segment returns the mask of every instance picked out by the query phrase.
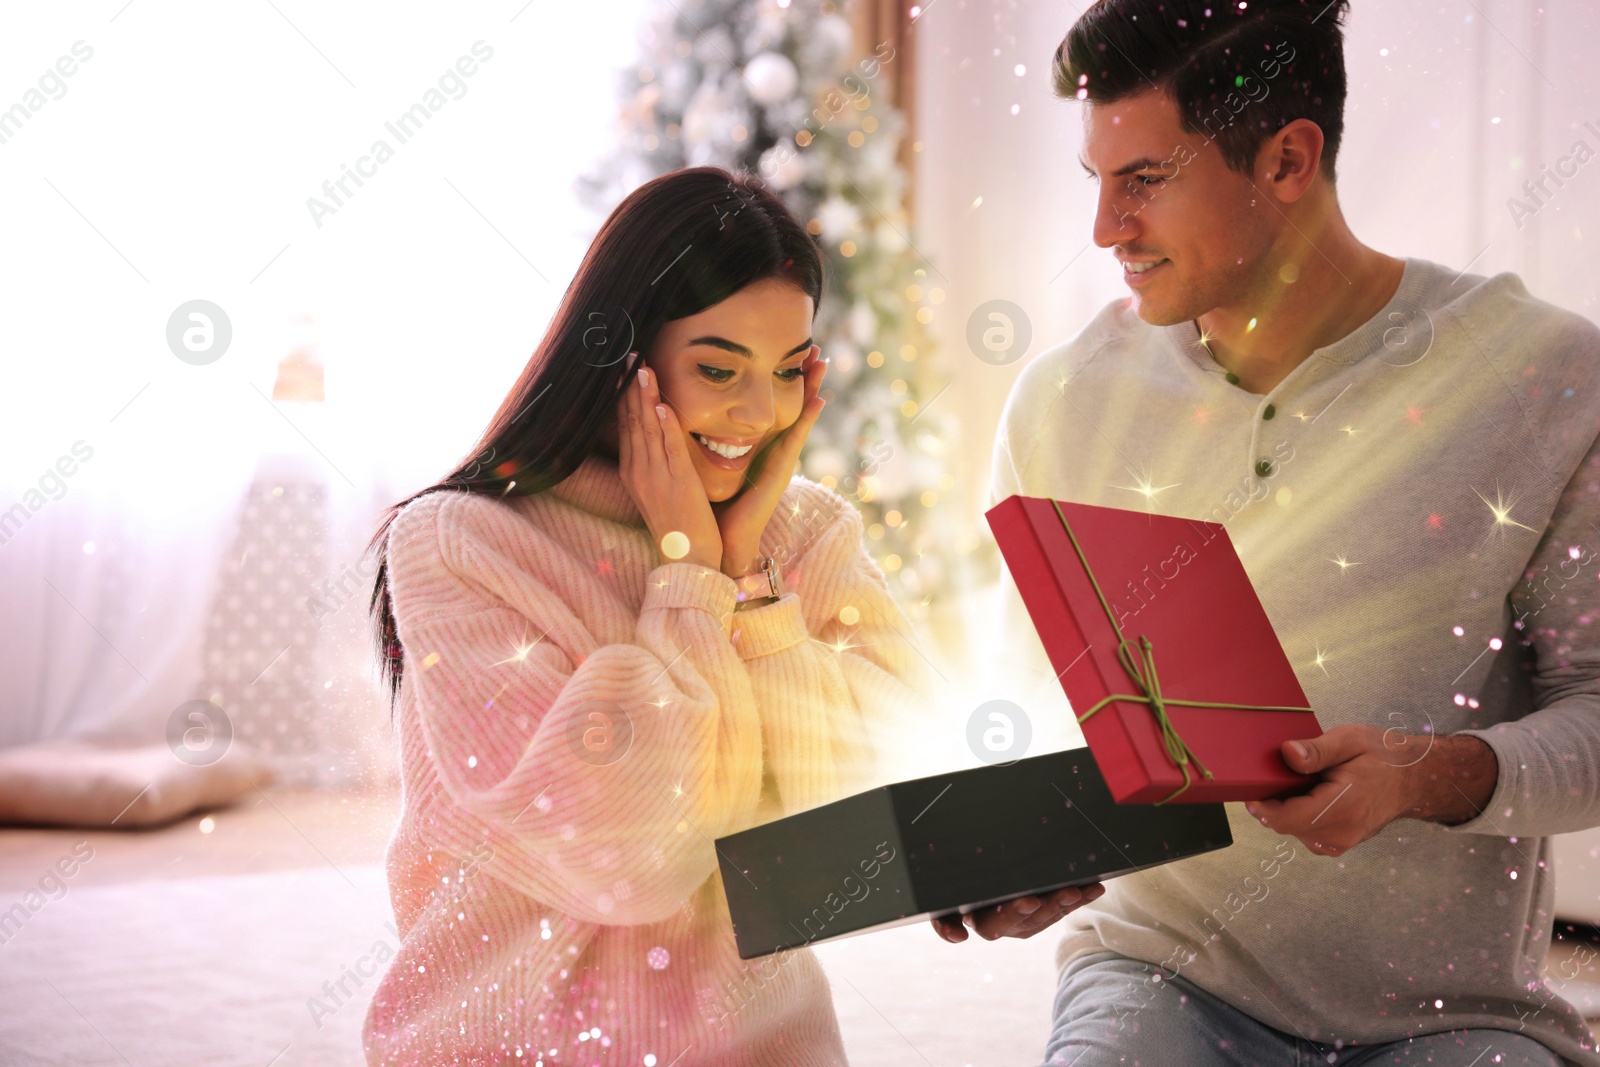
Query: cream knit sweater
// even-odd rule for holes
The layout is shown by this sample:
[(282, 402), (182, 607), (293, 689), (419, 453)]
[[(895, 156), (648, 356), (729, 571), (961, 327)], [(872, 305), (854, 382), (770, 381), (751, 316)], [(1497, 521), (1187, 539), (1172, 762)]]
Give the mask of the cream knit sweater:
[[(1111, 881), (1103, 898), (1063, 919), (1058, 964), (1106, 947), (1149, 964), (1149, 976), (1180, 974), (1269, 1027), (1320, 1042), (1364, 1045), (1468, 1026), (1520, 1031), (1584, 1067), (1600, 1064), (1600, 1054), (1559, 975), (1548, 989), (1539, 979), (1553, 924), (1552, 835), (1600, 825), (1600, 624), (1596, 620), (1600, 515), (1600, 331), (1590, 322), (1531, 297), (1516, 276), (1478, 277), (1412, 258), (1391, 301), (1356, 331), (1315, 353), (1262, 396), (1235, 386), (1198, 341), (1194, 325), (1148, 326), (1121, 301), (1109, 306), (1076, 338), (1038, 355), (1011, 393), (994, 461), (994, 499), (1020, 493), (1224, 523), (1324, 730), (1359, 722), (1410, 735), (1471, 733), (1495, 751), (1499, 782), (1481, 815), (1455, 827), (1402, 818), (1338, 858), (1317, 856), (1228, 803), (1234, 846)], [(1044, 655), (1018, 601), (1006, 613), (1017, 650)], [(1396, 766), (1426, 758), (1426, 741), (1392, 751)], [(1034, 716), (1071, 715), (1038, 699), (1025, 707)], [(1061, 694), (1046, 663), (1039, 692)]]
[(784, 565), (787, 594), (777, 603), (734, 613), (735, 585), (719, 571), (688, 563), (663, 563), (613, 463), (593, 455), (549, 493), (498, 500), (456, 491), (435, 491), (402, 509), (388, 539), (391, 592), (406, 664), (399, 706), (404, 810), (386, 857), (401, 947), (376, 991), (363, 1031), (368, 1062), (389, 1065), (831, 1065), (845, 1062), (827, 980), (808, 948), (747, 963), (738, 960), (712, 842), (716, 837), (874, 785), (874, 757), (928, 711), (926, 666), (877, 566), (863, 548), (861, 517), (843, 498), (801, 477), (792, 481), (760, 543)]

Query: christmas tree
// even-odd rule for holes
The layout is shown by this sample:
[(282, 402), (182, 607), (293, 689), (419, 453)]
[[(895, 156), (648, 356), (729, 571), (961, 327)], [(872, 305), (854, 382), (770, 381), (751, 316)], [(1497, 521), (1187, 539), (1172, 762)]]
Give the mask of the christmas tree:
[(590, 206), (604, 213), (644, 180), (685, 166), (715, 165), (756, 174), (807, 224), (827, 262), (829, 281), (813, 334), (830, 364), (822, 395), (828, 403), (801, 456), (802, 473), (850, 499), (862, 511), (870, 549), (913, 618), (925, 617), (930, 602), (950, 584), (954, 550), (938, 533), (937, 507), (954, 486), (944, 459), (958, 439), (954, 420), (932, 405), (944, 387), (923, 330), (945, 297), (912, 244), (906, 201), (906, 171), (896, 160), (906, 121), (888, 97), (883, 67), (898, 60), (889, 42), (860, 45), (839, 6), (825, 0), (675, 0), (660, 5), (643, 31), (639, 64), (624, 75), (620, 147), (579, 189)]

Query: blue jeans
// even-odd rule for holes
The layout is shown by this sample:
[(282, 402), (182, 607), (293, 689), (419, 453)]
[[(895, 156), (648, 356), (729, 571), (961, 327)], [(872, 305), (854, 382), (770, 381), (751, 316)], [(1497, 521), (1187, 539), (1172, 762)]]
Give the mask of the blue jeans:
[(1561, 1067), (1562, 1060), (1538, 1041), (1510, 1030), (1475, 1028), (1436, 1033), (1384, 1044), (1336, 1048), (1269, 1028), (1180, 976), (1151, 984), (1150, 976), (1161, 973), (1157, 967), (1110, 952), (1099, 952), (1077, 958), (1066, 968), (1055, 1000), (1053, 1028), (1046, 1049), (1046, 1067), (1306, 1067), (1330, 1063), (1346, 1067), (1410, 1064), (1438, 1067)]

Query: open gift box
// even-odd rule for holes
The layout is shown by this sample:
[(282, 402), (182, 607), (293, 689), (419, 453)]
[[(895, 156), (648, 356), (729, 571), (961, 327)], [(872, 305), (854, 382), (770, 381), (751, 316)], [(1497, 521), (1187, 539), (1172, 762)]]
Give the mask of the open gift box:
[(1089, 746), (887, 785), (717, 839), (719, 868), (740, 955), (746, 959), (847, 934), (979, 908), (1016, 897), (1099, 881), (1228, 846), (1232, 840), (1222, 802), (1279, 796), (1308, 788), (1317, 779), (1290, 770), (1280, 756), (1281, 742), (1322, 732), (1225, 530), (1220, 524), (1014, 495), (986, 513), (1028, 611), (1082, 727)]
[(1231, 845), (1233, 839), (1221, 804), (1160, 807), (1116, 804), (1087, 749), (1080, 748), (891, 784), (716, 839), (719, 867), (740, 957), (748, 959), (840, 936), (978, 908), (1022, 895), (1090, 883)]

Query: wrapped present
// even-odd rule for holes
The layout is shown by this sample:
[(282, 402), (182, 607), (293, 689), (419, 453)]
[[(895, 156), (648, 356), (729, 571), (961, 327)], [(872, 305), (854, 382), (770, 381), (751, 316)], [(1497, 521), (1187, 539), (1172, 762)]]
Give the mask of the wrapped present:
[(1305, 790), (1318, 779), (1291, 770), (1280, 757), (1282, 741), (1316, 737), (1323, 732), (1223, 526), (1218, 523), (1015, 495), (985, 513), (1022, 598), (1113, 796), (1121, 803), (1213, 802), (1271, 798)]
[(1115, 803), (1086, 747), (1064, 751), (887, 785), (717, 839), (718, 868), (742, 960), (846, 935), (974, 909), (1020, 896), (1091, 883), (1230, 845), (1232, 839), (1223, 805), (1128, 806)]

